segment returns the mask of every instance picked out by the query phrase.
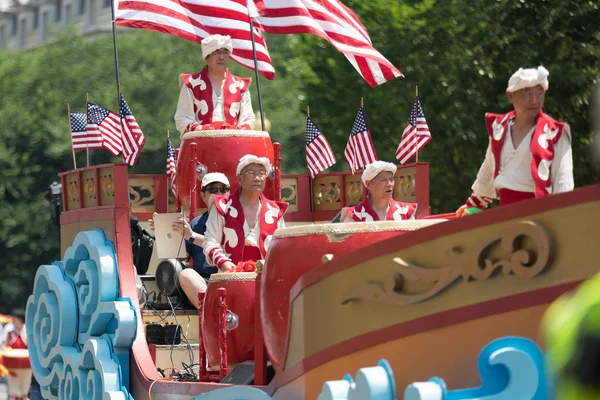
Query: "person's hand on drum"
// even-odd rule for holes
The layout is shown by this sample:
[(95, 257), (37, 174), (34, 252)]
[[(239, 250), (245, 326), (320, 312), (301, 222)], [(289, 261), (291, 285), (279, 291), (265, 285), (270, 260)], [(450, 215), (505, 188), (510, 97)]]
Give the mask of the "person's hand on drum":
[(222, 265), (221, 268), (221, 272), (225, 273), (229, 273), (234, 272), (235, 268), (235, 264), (233, 262), (229, 261), (225, 261)]

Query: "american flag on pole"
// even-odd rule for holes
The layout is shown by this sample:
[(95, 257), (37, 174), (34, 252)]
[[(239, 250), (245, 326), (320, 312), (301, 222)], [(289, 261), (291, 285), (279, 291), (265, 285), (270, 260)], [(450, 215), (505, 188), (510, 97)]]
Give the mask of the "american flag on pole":
[(352, 173), (359, 169), (363, 168), (367, 165), (378, 160), (378, 158), (365, 120), (363, 108), (361, 107), (355, 119), (349, 139), (344, 153), (344, 157)]
[(265, 32), (275, 34), (295, 34), (306, 33), (316, 35), (328, 41), (338, 50), (343, 53), (350, 62), (370, 86), (374, 87), (397, 77), (404, 75), (374, 48), (368, 33), (354, 12), (338, 0), (255, 0), (256, 6), (261, 14), (257, 19)]
[(408, 121), (402, 135), (400, 143), (396, 151), (396, 158), (399, 160), (400, 164), (404, 164), (421, 150), (431, 139), (431, 135), (424, 114), (418, 94), (417, 96)]
[(307, 115), (306, 124), (306, 155), (308, 168), (312, 179), (321, 172), (335, 164), (336, 160), (331, 148), (327, 140), (314, 123)]
[(91, 150), (103, 148), (102, 136), (99, 134), (88, 135), (86, 130), (87, 118), (87, 114), (84, 112), (70, 112), (70, 122), (72, 141), (74, 151), (85, 150), (89, 149)]
[(88, 103), (87, 116), (87, 133), (89, 137), (93, 137), (99, 135), (102, 137), (102, 147), (110, 151), (113, 156), (117, 156), (122, 150), (121, 128), (120, 117), (114, 112), (92, 103)]
[(121, 92), (119, 94), (119, 103), (122, 126), (123, 138), (122, 137), (123, 147), (123, 158), (125, 162), (132, 166), (135, 166), (146, 140), (132, 112), (124, 98)]
[[(248, 12), (246, 0), (119, 0), (116, 12), (116, 24), (120, 26), (156, 31), (180, 37), (199, 44), (205, 38), (213, 34), (231, 35), (232, 40), (233, 52), (231, 59), (254, 71), (254, 64)], [(269, 79), (274, 79), (274, 71), (264, 38), (259, 30), (254, 26), (254, 36), (256, 47), (259, 73)], [(254, 3), (250, 0), (251, 4), (251, 9), (255, 13)]]
[(174, 197), (177, 199), (178, 195), (176, 180), (176, 169), (175, 150), (169, 137), (167, 140), (167, 156), (166, 169), (166, 173), (170, 180), (171, 188)]

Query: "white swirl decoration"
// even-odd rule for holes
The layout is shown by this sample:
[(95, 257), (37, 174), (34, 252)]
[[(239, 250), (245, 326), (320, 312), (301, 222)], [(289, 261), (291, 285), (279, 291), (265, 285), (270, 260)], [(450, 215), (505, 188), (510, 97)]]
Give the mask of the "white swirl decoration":
[(118, 298), (118, 266), (113, 243), (107, 240), (101, 229), (78, 232), (72, 245), (65, 252), (64, 261), (40, 266), (36, 273), (33, 293), (28, 299), (26, 315), (27, 332), (30, 342), (29, 351), (32, 370), (41, 387), (43, 398), (100, 400), (104, 399), (125, 400), (132, 399), (129, 390), (129, 350), (136, 335), (137, 323), (136, 308), (130, 298)]

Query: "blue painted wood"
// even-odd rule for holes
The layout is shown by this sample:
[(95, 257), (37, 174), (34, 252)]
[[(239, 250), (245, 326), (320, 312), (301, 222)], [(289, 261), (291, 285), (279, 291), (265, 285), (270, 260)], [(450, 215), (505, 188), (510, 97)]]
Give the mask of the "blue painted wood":
[(349, 374), (339, 381), (330, 381), (325, 383), (317, 400), (395, 400), (395, 381), (391, 367), (387, 361), (383, 359), (379, 361), (377, 366), (359, 369), (356, 375), (356, 382)]
[(137, 309), (131, 299), (118, 298), (118, 264), (113, 244), (106, 239), (101, 229), (78, 232), (72, 245), (65, 252), (64, 260), (39, 267), (35, 277), (33, 294), (28, 298), (26, 318), (30, 357), (33, 372), (40, 385), (44, 398), (100, 400), (105, 399), (124, 400), (131, 399), (129, 392), (129, 350), (137, 332)]
[(261, 390), (252, 387), (238, 386), (232, 386), (225, 388), (219, 389), (203, 394), (194, 397), (189, 400), (271, 400), (271, 397), (266, 393)]

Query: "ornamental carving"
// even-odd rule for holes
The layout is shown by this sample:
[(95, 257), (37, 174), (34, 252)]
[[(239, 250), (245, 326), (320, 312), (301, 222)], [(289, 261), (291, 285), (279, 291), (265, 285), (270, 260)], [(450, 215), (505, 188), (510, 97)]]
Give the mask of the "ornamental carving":
[(84, 179), (84, 196), (89, 200), (95, 200), (96, 198), (95, 177), (90, 177), (92, 178), (88, 178)]
[(129, 194), (131, 207), (133, 211), (154, 211), (155, 207), (155, 188), (153, 179), (129, 179)]
[(113, 178), (112, 174), (105, 174), (100, 177), (101, 183), (101, 191), (103, 196), (114, 197), (114, 189)]
[(394, 196), (392, 196), (396, 199), (407, 197), (412, 197), (416, 196), (416, 174), (405, 175), (401, 175), (397, 174), (395, 177)]
[[(542, 225), (531, 221), (522, 221), (510, 225), (489, 239), (482, 241), (471, 249), (464, 249), (459, 246), (454, 246), (446, 250), (447, 265), (437, 268), (425, 267), (407, 262), (399, 257), (393, 258), (393, 266), (388, 277), (383, 281), (365, 281), (361, 286), (349, 288), (342, 298), (342, 305), (357, 299), (391, 305), (407, 305), (425, 301), (439, 294), (461, 278), (468, 282), (481, 281), (489, 278), (498, 273), (505, 275), (514, 275), (520, 278), (531, 278), (540, 274), (552, 263), (554, 243), (550, 234)], [(427, 284), (428, 288), (419, 292), (412, 290), (408, 292), (405, 287), (406, 282), (418, 282)], [(508, 256), (498, 258), (491, 253), (498, 254), (500, 249)], [(528, 243), (527, 247), (523, 246), (526, 239)]]
[(290, 206), (297, 205), (298, 200), (297, 187), (297, 181), (298, 180), (294, 179), (285, 178), (281, 180), (282, 201), (287, 202)]
[(319, 177), (312, 181), (313, 191), (313, 197), (314, 211), (338, 210), (341, 206), (341, 200), (340, 179), (336, 176), (327, 176), (325, 177)]
[(67, 184), (67, 195), (69, 204), (74, 203), (78, 203), (79, 201), (79, 193), (77, 181), (73, 181), (69, 181)]

